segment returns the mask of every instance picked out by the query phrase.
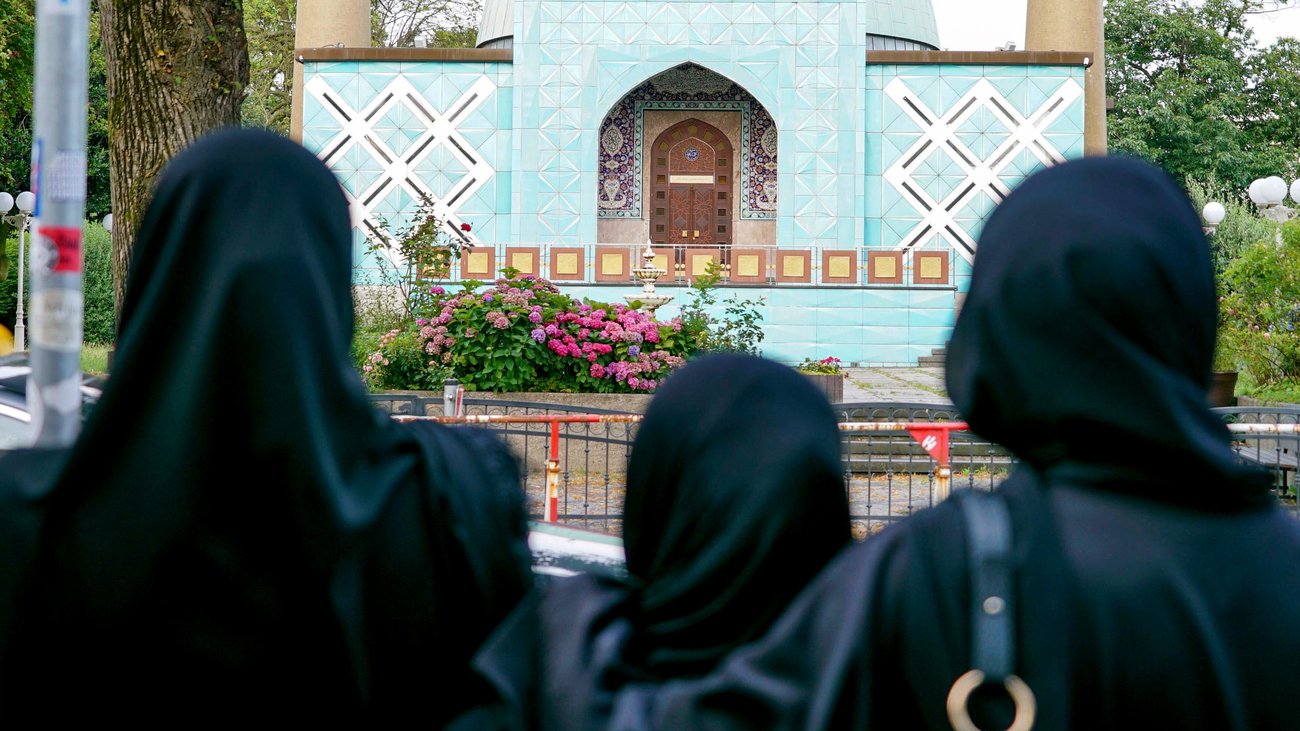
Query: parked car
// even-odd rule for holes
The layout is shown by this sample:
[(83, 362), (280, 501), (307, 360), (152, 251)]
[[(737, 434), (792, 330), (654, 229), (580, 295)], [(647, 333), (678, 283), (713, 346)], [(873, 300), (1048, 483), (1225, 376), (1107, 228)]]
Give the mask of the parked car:
[[(19, 448), (31, 445), (35, 438), (35, 432), (26, 396), (27, 381), (31, 371), (26, 351), (0, 357), (0, 450)], [(84, 418), (99, 398), (102, 390), (102, 380), (95, 376), (82, 382), (82, 414)]]

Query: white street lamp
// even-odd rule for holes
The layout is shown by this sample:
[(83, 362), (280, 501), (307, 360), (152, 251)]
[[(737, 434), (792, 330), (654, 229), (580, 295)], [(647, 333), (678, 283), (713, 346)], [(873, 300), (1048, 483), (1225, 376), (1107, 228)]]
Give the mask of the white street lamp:
[[(0, 219), (16, 227), (19, 231), (17, 298), (15, 317), (14, 340), (16, 350), (21, 351), (26, 350), (25, 331), (25, 300), (24, 288), (26, 264), (25, 242), (36, 200), (33, 193), (25, 191), (14, 197), (7, 193), (0, 193)], [(16, 203), (19, 212), (9, 216), (8, 211)]]
[(111, 233), (113, 224), (113, 213), (108, 213), (110, 214), (105, 215), (101, 222), (104, 229)]
[(1220, 202), (1210, 201), (1202, 208), (1202, 216), (1206, 224), (1204, 229), (1206, 234), (1212, 234), (1226, 217), (1226, 209)]

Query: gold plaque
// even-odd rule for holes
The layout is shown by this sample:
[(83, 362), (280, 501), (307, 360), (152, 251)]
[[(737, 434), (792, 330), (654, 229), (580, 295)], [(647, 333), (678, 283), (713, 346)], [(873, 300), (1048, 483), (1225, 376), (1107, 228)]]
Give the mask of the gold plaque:
[(484, 251), (475, 251), (469, 253), (466, 259), (466, 272), (471, 275), (491, 275), (491, 253)]
[(712, 255), (708, 254), (695, 254), (691, 256), (691, 276), (701, 276), (707, 274), (709, 264), (714, 260)]
[(881, 256), (873, 258), (874, 268), (874, 276), (878, 279), (892, 279), (897, 278), (898, 274), (897, 267), (897, 259), (892, 256)]
[(782, 257), (782, 276), (795, 278), (805, 276), (804, 257), (796, 255), (788, 255)]
[(523, 273), (528, 274), (535, 273), (534, 264), (534, 254), (531, 252), (513, 252), (511, 258), (511, 266)]
[(760, 275), (759, 268), (760, 257), (757, 255), (740, 255), (736, 257), (736, 272), (738, 276), (747, 277), (756, 277)]
[(829, 257), (829, 267), (828, 276), (834, 278), (848, 278), (852, 276), (852, 257), (843, 255), (834, 255)]
[(570, 252), (562, 252), (556, 254), (555, 261), (555, 274), (562, 275), (570, 276), (579, 274), (579, 254)]
[(918, 255), (919, 259), (919, 274), (922, 279), (939, 279), (943, 277), (943, 261), (942, 256), (930, 255)]
[(623, 256), (619, 254), (609, 253), (601, 254), (601, 274), (607, 276), (615, 276), (624, 274)]

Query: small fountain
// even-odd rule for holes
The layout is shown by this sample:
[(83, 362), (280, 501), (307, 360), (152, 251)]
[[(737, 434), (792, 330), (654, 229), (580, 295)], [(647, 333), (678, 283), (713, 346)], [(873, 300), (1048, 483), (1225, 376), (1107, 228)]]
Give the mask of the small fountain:
[(661, 295), (656, 293), (655, 284), (658, 278), (668, 272), (653, 265), (656, 255), (652, 248), (652, 244), (648, 239), (646, 248), (642, 255), (642, 266), (631, 270), (635, 278), (643, 284), (641, 293), (633, 295), (625, 295), (624, 299), (630, 303), (639, 302), (642, 308), (653, 320), (655, 312), (658, 308), (674, 299), (672, 295)]

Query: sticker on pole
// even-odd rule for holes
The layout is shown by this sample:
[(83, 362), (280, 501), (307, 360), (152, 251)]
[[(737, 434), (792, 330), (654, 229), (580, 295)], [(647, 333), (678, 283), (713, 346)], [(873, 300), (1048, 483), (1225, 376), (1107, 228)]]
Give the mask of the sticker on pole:
[(46, 172), (45, 184), (47, 193), (52, 201), (80, 203), (84, 201), (87, 182), (85, 152), (78, 150), (60, 150), (54, 155)]
[(41, 215), (43, 156), (43, 140), (37, 137), (33, 142), (32, 148), (30, 172), (31, 191), (35, 198), (35, 204), (32, 216), (38, 219)]
[(31, 339), (33, 347), (72, 353), (79, 352), (82, 344), (83, 294), (79, 289), (45, 288), (32, 292), (30, 300), (31, 313), (30, 318)]
[(37, 229), (36, 240), (33, 251), (33, 267), (50, 274), (78, 274), (82, 272), (82, 227), (50, 226), (42, 226)]

